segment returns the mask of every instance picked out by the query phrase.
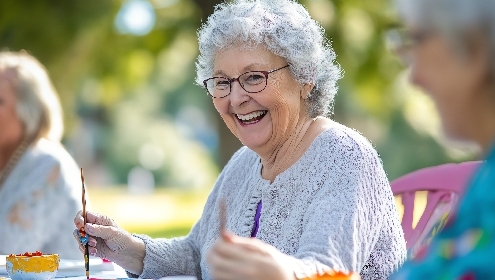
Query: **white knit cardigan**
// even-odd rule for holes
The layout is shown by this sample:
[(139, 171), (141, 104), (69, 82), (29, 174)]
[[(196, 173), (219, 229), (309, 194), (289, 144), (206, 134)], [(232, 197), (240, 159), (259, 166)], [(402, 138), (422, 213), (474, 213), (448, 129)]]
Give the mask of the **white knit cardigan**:
[(378, 154), (367, 140), (358, 133), (342, 125), (337, 125), (321, 133), (297, 162), (281, 174), (271, 183), (261, 177), (261, 165), (259, 156), (247, 147), (239, 149), (222, 171), (207, 201), (202, 216), (186, 237), (171, 239), (153, 239), (139, 234), (146, 244), (146, 255), (144, 261), (144, 270), (139, 278), (158, 278), (170, 275), (194, 275), (199, 279), (212, 279), (205, 257), (208, 250), (219, 236), (219, 198), (224, 197), (227, 203), (227, 229), (240, 236), (250, 237), (257, 205), (259, 201), (263, 202), (257, 238), (276, 247), (289, 256), (296, 275), (300, 278), (331, 268), (338, 270), (359, 272), (363, 280), (374, 279), (385, 279), (402, 264), (406, 257), (406, 247), (391, 189)]
[(75, 161), (64, 148), (61, 144), (44, 139), (40, 139), (34, 143), (25, 151), (0, 188), (0, 254), (21, 254), (25, 252), (33, 252), (37, 250), (47, 254), (59, 254), (62, 259), (81, 259), (82, 255), (73, 236), (74, 226), (74, 216), (82, 208), (81, 197), (81, 185), (79, 169)]

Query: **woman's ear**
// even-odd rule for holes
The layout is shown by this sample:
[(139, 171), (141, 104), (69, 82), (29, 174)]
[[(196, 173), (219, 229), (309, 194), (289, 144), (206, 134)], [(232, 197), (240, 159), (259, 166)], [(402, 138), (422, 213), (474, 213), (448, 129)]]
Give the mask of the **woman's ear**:
[(310, 84), (306, 83), (307, 84), (303, 84), (300, 90), (300, 94), (302, 99), (306, 100), (309, 96), (311, 92), (314, 87), (314, 84)]

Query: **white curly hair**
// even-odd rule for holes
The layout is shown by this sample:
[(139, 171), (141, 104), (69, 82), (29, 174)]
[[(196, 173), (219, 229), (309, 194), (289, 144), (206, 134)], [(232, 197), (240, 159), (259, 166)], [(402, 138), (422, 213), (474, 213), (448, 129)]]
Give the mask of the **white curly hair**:
[[(495, 0), (396, 0), (397, 7), (401, 16), (407, 23), (423, 30), (437, 32), (445, 36), (454, 48), (461, 54), (466, 54), (472, 43), (472, 37), (473, 33), (478, 32), (485, 39), (492, 58), (495, 58)], [(491, 59), (491, 65), (492, 77), (495, 77), (495, 60)]]
[(217, 5), (213, 14), (209, 16), (207, 20), (198, 31), (199, 49), (200, 53), (197, 59), (196, 68), (197, 73), (196, 84), (203, 86), (202, 80), (212, 77), (215, 57), (218, 51), (232, 46), (240, 42), (252, 46), (261, 44), (274, 54), (285, 58), (290, 65), (291, 72), (297, 81), (302, 84), (313, 84), (314, 86), (306, 101), (307, 107), (310, 117), (325, 116), (332, 112), (334, 98), (338, 88), (337, 81), (341, 78), (342, 74), (340, 67), (335, 61), (336, 55), (324, 34), (324, 29), (313, 19), (302, 5), (292, 0), (235, 0)]
[(28, 140), (33, 141), (44, 138), (54, 141), (60, 141), (63, 133), (63, 122), (61, 105), (56, 91), (50, 79), (46, 68), (33, 56), (24, 51), (15, 52), (5, 51), (0, 51), (0, 72), (13, 71), (15, 78), (9, 81), (15, 89), (17, 99), (16, 112), (24, 126), (24, 135)]

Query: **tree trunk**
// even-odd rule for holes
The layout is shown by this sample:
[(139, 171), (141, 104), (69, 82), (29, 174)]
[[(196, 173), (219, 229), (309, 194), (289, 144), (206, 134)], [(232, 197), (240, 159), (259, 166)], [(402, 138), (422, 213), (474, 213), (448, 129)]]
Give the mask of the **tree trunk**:
[(194, 1), (202, 11), (201, 22), (205, 22), (208, 16), (213, 13), (215, 5), (216, 5), (225, 1), (219, 0), (194, 0)]
[[(226, 164), (233, 154), (233, 153), (239, 149), (242, 145), (238, 139), (234, 136), (225, 124), (219, 115), (217, 113), (217, 119), (219, 130), (219, 164), (222, 168)], [(206, 22), (207, 17), (213, 13), (215, 5), (216, 5), (224, 1), (219, 0), (194, 0), (202, 12), (201, 21), (202, 23)]]
[(238, 138), (234, 136), (230, 130), (225, 124), (219, 115), (217, 118), (219, 122), (219, 163), (222, 168), (225, 165), (231, 157), (242, 145)]

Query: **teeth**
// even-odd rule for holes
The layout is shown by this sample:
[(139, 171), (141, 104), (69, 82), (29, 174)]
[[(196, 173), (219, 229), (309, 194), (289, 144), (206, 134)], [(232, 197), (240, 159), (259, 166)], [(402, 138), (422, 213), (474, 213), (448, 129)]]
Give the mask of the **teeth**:
[(243, 121), (248, 121), (255, 118), (260, 116), (266, 113), (266, 111), (257, 111), (244, 115), (242, 115), (236, 114), (237, 118), (238, 118)]

